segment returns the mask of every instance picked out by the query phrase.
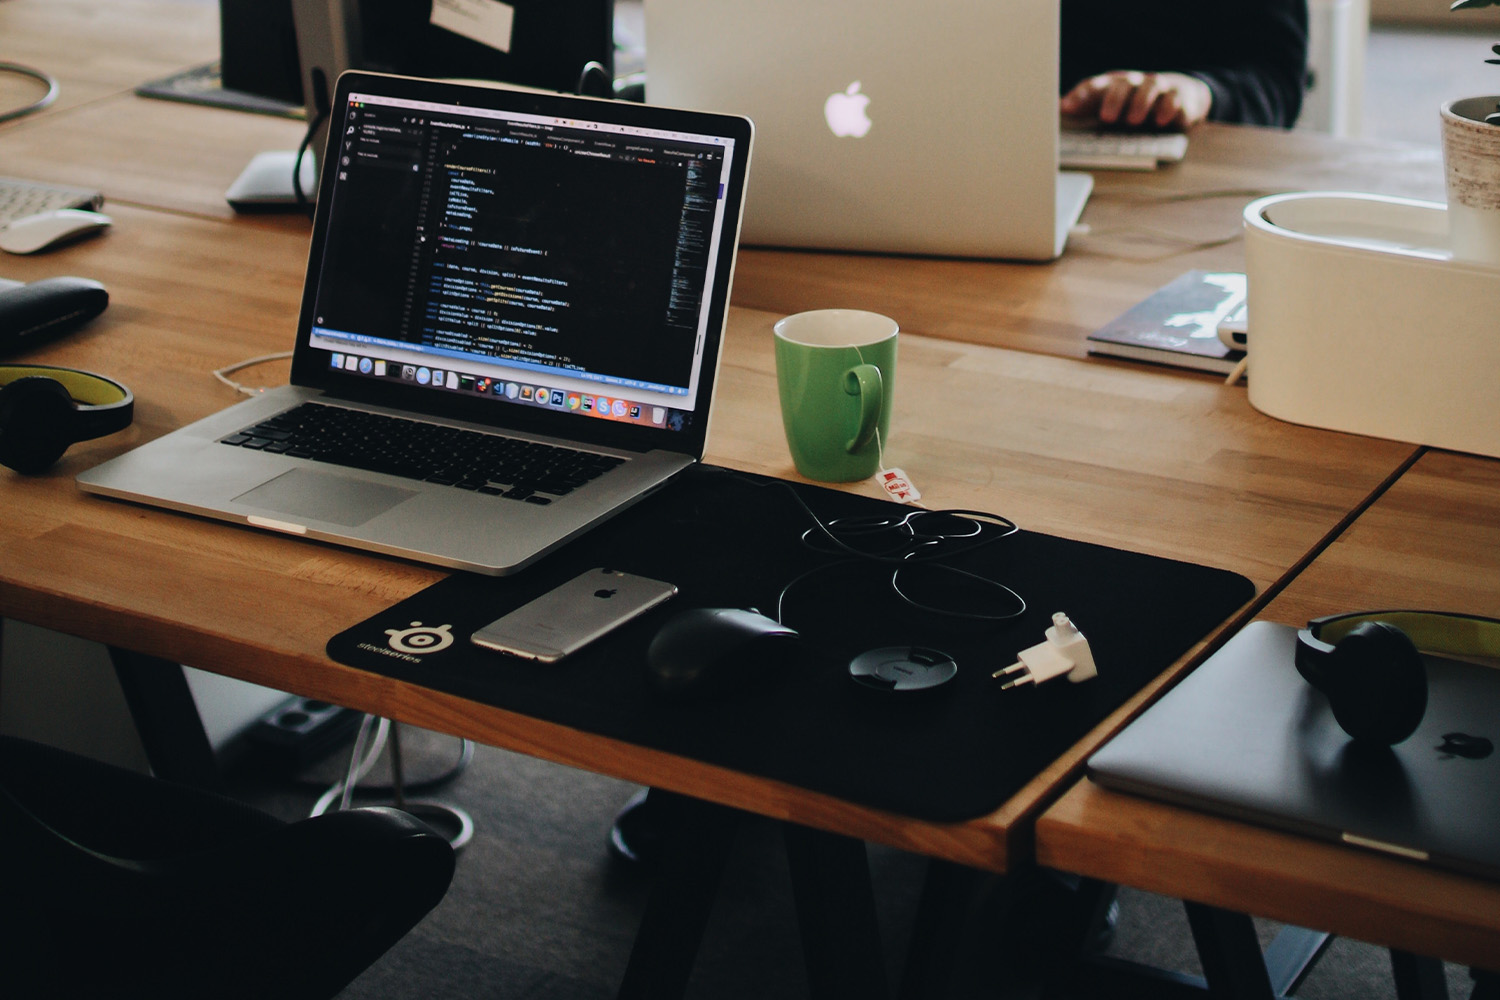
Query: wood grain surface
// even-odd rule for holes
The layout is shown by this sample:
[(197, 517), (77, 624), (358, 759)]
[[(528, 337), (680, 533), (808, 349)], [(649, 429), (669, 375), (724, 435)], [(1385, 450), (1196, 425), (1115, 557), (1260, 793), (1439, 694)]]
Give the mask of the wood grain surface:
[[(961, 824), (926, 824), (529, 719), (332, 663), (322, 654), (326, 638), (442, 577), (432, 568), (82, 495), (72, 480), (80, 470), (239, 399), (209, 373), (226, 364), (292, 346), (310, 226), (298, 215), (235, 217), (222, 193), (255, 152), (295, 147), (303, 126), (276, 118), (134, 97), (133, 86), (217, 57), (217, 6), (210, 2), (0, 0), (0, 29), (9, 57), (58, 72), (64, 95), (47, 111), (0, 126), (0, 172), (102, 187), (116, 226), (101, 237), (43, 256), (0, 260), (0, 276), (26, 281), (61, 273), (98, 278), (111, 290), (110, 310), (86, 329), (28, 357), (32, 361), (80, 366), (124, 380), (137, 394), (137, 419), (130, 431), (77, 446), (48, 474), (27, 478), (0, 470), (0, 614), (624, 778), (996, 871), (1030, 860), (1031, 819), (1076, 779), (1086, 754), (1171, 679), (1165, 676), (991, 816)], [(1084, 358), (1087, 333), (1190, 266), (1243, 267), (1237, 232), (1244, 202), (1261, 192), (1329, 186), (1438, 197), (1442, 187), (1437, 151), (1216, 126), (1196, 133), (1187, 164), (1150, 177), (1103, 177), (1067, 255), (1051, 266), (748, 249), (741, 253), (707, 459), (742, 469), (795, 479), (776, 408), (770, 324), (789, 311), (835, 305), (885, 310), (904, 327), (888, 463), (906, 468), (933, 507), (977, 507), (1012, 516), (1023, 527), (1232, 569), (1271, 595), (1414, 455), (1413, 446), (1280, 424), (1253, 411), (1243, 390), (1208, 376)], [(1435, 503), (1465, 503), (1468, 474), (1436, 478)], [(284, 362), (238, 375), (252, 385), (285, 382)], [(0, 101), (25, 95), (25, 81), (3, 81)]]
[[(1105, 790), (1084, 779), (1040, 817), (1035, 831), (1038, 862), (1089, 875), (1454, 961), (1500, 970), (1500, 883), (1443, 872), (1429, 866), (1222, 819)], [(1298, 626), (1315, 616), (1350, 611), (1401, 608), (1453, 611), (1500, 618), (1500, 462), (1437, 451), (1427, 453), (1269, 604), (1258, 617)]]

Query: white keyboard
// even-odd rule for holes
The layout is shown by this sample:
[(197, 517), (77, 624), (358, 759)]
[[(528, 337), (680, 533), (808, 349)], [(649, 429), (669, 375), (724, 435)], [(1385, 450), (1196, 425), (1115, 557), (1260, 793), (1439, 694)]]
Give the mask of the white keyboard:
[(1184, 133), (1147, 133), (1105, 132), (1063, 129), (1059, 134), (1059, 166), (1073, 169), (1154, 170), (1163, 165), (1180, 161), (1186, 154), (1188, 139)]
[(103, 202), (103, 196), (98, 190), (57, 185), (0, 176), (0, 227), (15, 219), (63, 208), (99, 209)]

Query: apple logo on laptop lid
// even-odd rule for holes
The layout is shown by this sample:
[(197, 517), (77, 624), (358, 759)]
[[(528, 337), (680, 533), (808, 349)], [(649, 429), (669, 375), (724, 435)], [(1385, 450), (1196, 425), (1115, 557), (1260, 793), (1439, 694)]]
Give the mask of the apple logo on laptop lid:
[(830, 129), (836, 137), (863, 138), (869, 131), (872, 124), (867, 112), (870, 97), (860, 92), (861, 82), (855, 81), (844, 91), (834, 93), (827, 98), (824, 107), (825, 118)]

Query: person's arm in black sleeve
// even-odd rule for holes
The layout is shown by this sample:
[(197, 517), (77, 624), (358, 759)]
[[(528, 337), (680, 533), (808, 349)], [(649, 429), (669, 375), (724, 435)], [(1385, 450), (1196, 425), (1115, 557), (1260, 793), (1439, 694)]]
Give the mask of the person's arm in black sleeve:
[(1300, 110), (1306, 81), (1308, 16), (1306, 0), (1264, 0), (1256, 4), (1246, 3), (1216, 15), (1217, 51), (1184, 71), (1206, 82), (1214, 96), (1208, 118), (1214, 121), (1292, 127)]
[(1308, 0), (1141, 0), (1136, 4), (1119, 0), (1062, 0), (1060, 94), (1088, 84), (1083, 114), (1097, 113), (1100, 89), (1123, 78), (1179, 73), (1200, 81), (1209, 91), (1208, 119), (1216, 121), (1291, 127), (1300, 111), (1306, 79)]

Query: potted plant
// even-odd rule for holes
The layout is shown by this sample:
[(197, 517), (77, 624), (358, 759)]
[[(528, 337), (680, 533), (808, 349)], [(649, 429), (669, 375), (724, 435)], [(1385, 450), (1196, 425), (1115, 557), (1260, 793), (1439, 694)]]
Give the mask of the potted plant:
[[(1500, 96), (1481, 96), (1449, 101), (1441, 107), (1442, 131), (1451, 248), (1455, 258), (1500, 266)], [(1475, 9), (1500, 4), (1500, 0), (1453, 0), (1449, 10)], [(1500, 45), (1493, 45), (1492, 52), (1500, 57)], [(1491, 58), (1487, 63), (1500, 64), (1500, 58)]]

